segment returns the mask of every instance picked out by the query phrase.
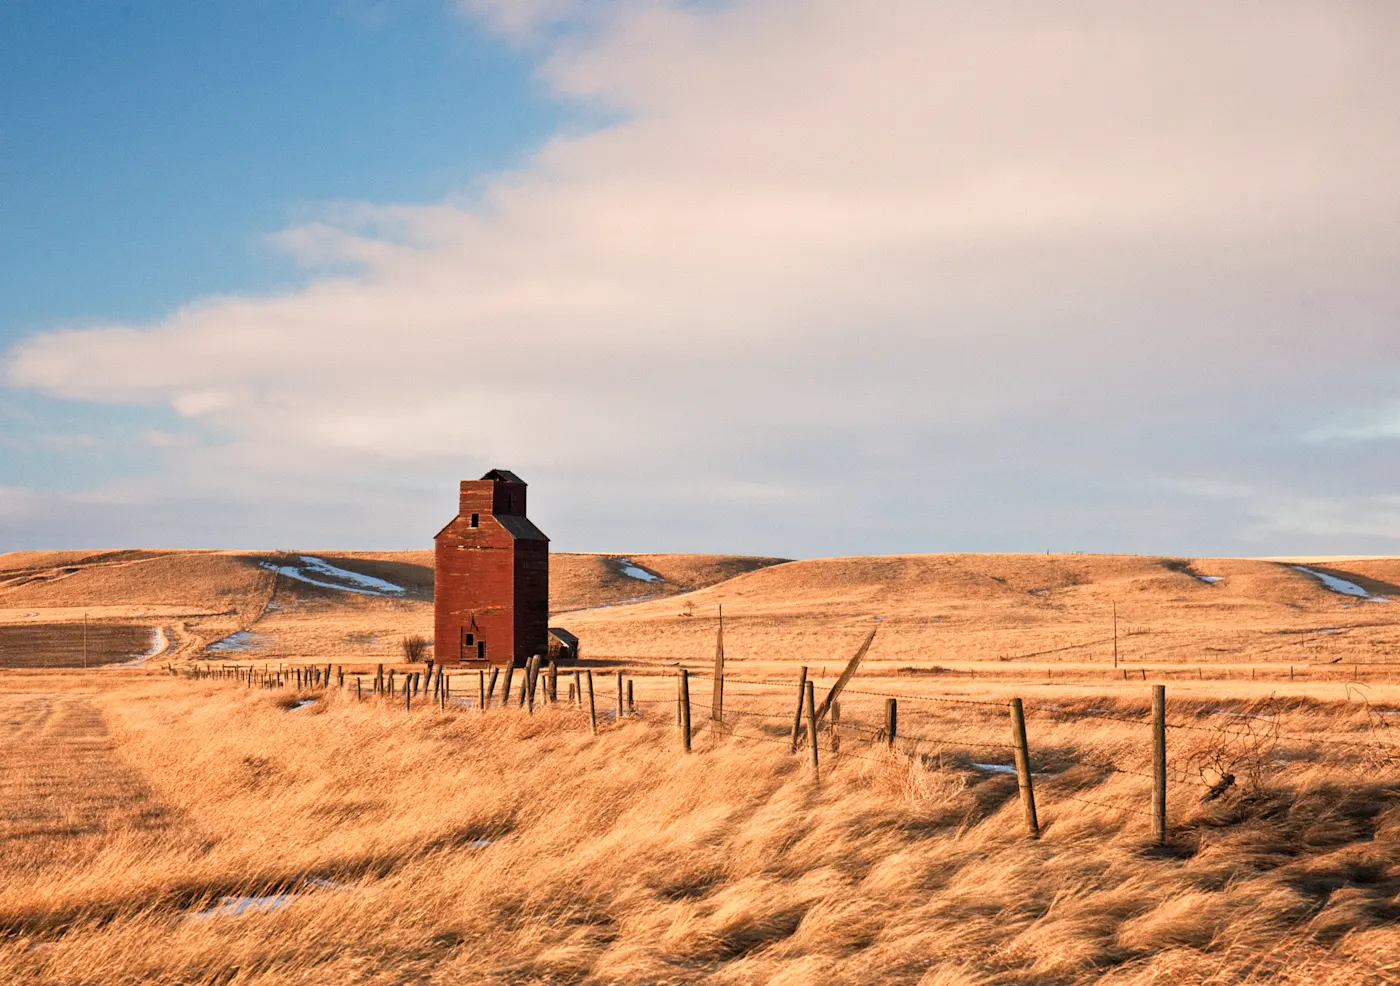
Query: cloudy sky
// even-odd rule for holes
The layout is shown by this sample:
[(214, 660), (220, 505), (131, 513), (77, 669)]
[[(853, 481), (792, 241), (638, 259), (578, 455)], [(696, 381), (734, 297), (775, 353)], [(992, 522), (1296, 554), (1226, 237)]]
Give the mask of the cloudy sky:
[(423, 547), (455, 510), (455, 482), (503, 465), (531, 482), (531, 512), (560, 550), (730, 551), (791, 556), (945, 550), (1121, 551), (1201, 555), (1400, 552), (1400, 6), (1383, 0), (1276, 0), (1230, 3), (847, 0), (572, 0), (78, 1), (14, 0), (0, 15), (0, 549), (74, 546)]

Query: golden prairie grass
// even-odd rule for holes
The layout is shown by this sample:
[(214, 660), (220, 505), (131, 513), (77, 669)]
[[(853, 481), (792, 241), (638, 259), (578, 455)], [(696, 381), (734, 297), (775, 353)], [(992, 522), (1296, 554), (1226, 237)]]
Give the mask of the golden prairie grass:
[[(1148, 781), (1136, 773), (1148, 760), (1138, 693), (1065, 687), (1040, 694), (1030, 722), (1044, 837), (1024, 838), (1014, 779), (974, 765), (1005, 762), (1006, 718), (994, 692), (983, 706), (930, 702), (919, 716), (901, 706), (901, 730), (942, 736), (893, 756), (859, 731), (883, 700), (858, 688), (844, 700), (841, 755), (823, 738), (819, 778), (786, 748), (790, 695), (735, 682), (729, 706), (733, 736), (703, 725), (703, 679), (696, 679), (696, 752), (684, 755), (673, 723), (672, 680), (639, 679), (644, 721), (604, 722), (596, 738), (579, 708), (405, 710), (333, 690), (294, 710), (286, 693), (181, 677), (9, 675), (0, 706), (7, 817), (0, 868), (0, 981), (62, 983), (904, 983), (947, 986), (999, 983), (1400, 983), (1400, 779), (1356, 753), (1374, 738), (1373, 709), (1301, 699), (1265, 709), (1240, 699), (1174, 701), (1170, 739), (1174, 767), (1217, 741), (1215, 722), (1280, 722), (1279, 732), (1364, 745), (1278, 739), (1257, 779), (1203, 804), (1198, 780), (1171, 785), (1171, 845), (1151, 847), (1142, 815)], [(296, 895), (275, 910), (215, 913), (224, 897)], [(610, 683), (597, 680), (599, 710), (611, 708)]]

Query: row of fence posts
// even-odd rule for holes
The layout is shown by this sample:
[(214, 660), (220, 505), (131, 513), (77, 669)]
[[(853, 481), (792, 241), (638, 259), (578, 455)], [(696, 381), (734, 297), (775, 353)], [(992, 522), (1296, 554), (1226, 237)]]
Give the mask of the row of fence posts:
[[(862, 648), (818, 708), (807, 667), (800, 668), (797, 701), (791, 733), (791, 752), (796, 753), (805, 735), (814, 774), (819, 770), (818, 724), (830, 713), (832, 750), (839, 751), (840, 703), (836, 700), (863, 653)], [(332, 665), (321, 667), (276, 668), (194, 666), (186, 673), (197, 679), (239, 678), (251, 687), (283, 688), (291, 682), (293, 673), (298, 689), (328, 687), (332, 679)], [(1153, 840), (1160, 844), (1167, 840), (1166, 795), (1167, 783), (1165, 685), (1152, 686), (1152, 775), (1151, 812)], [(1026, 830), (1031, 839), (1040, 836), (1023, 703), (1019, 697), (1010, 700), (1011, 745)], [(430, 682), (434, 699), (444, 711), (450, 698), (451, 676), (429, 661), (425, 672), (404, 672), (401, 686), (396, 684), (396, 670), (379, 663), (373, 681), (373, 695), (393, 697), (401, 689), (407, 712), (412, 710), (413, 698)], [(541, 674), (545, 678), (543, 701), (558, 703), (558, 663), (535, 656), (526, 661), (516, 703), (533, 714)], [(568, 704), (586, 705), (591, 732), (598, 732), (593, 670), (574, 669), (568, 692)], [(689, 671), (681, 668), (677, 675), (677, 725), (681, 732), (684, 752), (692, 752), (692, 727)], [(619, 722), (635, 713), (633, 681), (617, 671), (616, 717)], [(484, 712), (489, 706), (501, 675), (499, 666), (478, 670), (478, 708)], [(876, 739), (894, 750), (899, 733), (897, 699), (885, 698), (885, 722)], [(711, 718), (720, 732), (724, 732), (722, 669), (716, 677)], [(509, 708), (515, 665), (506, 664), (499, 708)], [(344, 667), (335, 667), (337, 686), (345, 688)], [(357, 701), (364, 699), (361, 676), (355, 674)], [(178, 674), (173, 665), (166, 665), (171, 674)]]
[[(805, 733), (814, 775), (819, 769), (818, 725), (827, 711), (831, 716), (831, 743), (833, 752), (839, 752), (840, 705), (837, 699), (850, 674), (844, 674), (833, 687), (819, 709), (815, 700), (815, 685), (808, 677), (808, 669), (804, 665), (799, 672), (797, 705), (791, 732), (791, 752), (796, 753)], [(1152, 694), (1151, 747), (1153, 761), (1151, 799), (1152, 839), (1159, 844), (1165, 843), (1167, 836), (1166, 803), (1167, 779), (1165, 685), (1154, 685)], [(1019, 697), (1009, 701), (1012, 748), (1019, 792), (1027, 834), (1033, 839), (1040, 836), (1023, 702)], [(690, 753), (692, 736), (690, 706), (689, 671), (681, 668), (677, 677), (677, 725), (681, 728), (684, 750)], [(895, 697), (885, 699), (885, 724), (876, 737), (893, 751), (898, 737), (898, 705)], [(717, 678), (712, 719), (722, 733), (724, 724), (722, 701), (722, 672)], [(861, 654), (846, 669), (851, 673)]]

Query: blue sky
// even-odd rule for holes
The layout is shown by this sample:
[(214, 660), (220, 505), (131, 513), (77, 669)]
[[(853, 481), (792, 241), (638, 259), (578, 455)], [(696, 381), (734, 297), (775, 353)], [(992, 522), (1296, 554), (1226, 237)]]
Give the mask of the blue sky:
[(819, 0), (338, 0), (334, 2), (17, 2), (0, 8), (0, 548), (137, 545), (420, 548), (451, 512), (455, 482), (503, 465), (532, 482), (531, 510), (561, 550), (750, 552), (793, 556), (938, 550), (1123, 551), (1184, 554), (1387, 553), (1400, 550), (1400, 285), (1400, 66), (1400, 11), (1364, 0), (1112, 5)]
[(0, 7), (0, 130), (5, 139), (0, 168), (0, 261), (7, 284), (0, 316), (0, 341), (71, 322), (151, 319), (204, 294), (269, 290), (303, 282), (306, 276), (262, 239), (322, 202), (340, 200), (428, 202), (471, 187), (473, 176), (508, 166), (550, 134), (564, 118), (560, 107), (533, 78), (527, 57), (433, 0), (310, 2), (235, 0), (183, 3), (176, 0), (11, 0)]

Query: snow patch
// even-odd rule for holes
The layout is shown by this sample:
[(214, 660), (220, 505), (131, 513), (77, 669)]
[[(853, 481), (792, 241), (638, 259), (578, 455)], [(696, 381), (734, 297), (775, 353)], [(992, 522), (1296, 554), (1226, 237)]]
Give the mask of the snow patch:
[(1358, 598), (1368, 602), (1388, 603), (1392, 601), (1388, 597), (1374, 596), (1358, 584), (1304, 566), (1294, 565), (1294, 569), (1318, 578), (1326, 588), (1334, 592)]
[(265, 646), (267, 640), (264, 636), (248, 631), (238, 631), (225, 637), (210, 643), (203, 649), (207, 652), (234, 652), (250, 650)]
[[(365, 595), (384, 596), (403, 596), (408, 592), (405, 588), (379, 578), (340, 568), (318, 557), (301, 555), (298, 565), (279, 565), (269, 562), (260, 563), (262, 567), (298, 581), (325, 588)], [(324, 577), (339, 581), (323, 581)]]
[(1209, 584), (1213, 584), (1222, 581), (1223, 577), (1200, 575), (1194, 576), (1201, 581)]
[(1011, 774), (1015, 774), (1017, 769), (1013, 766), (996, 764), (979, 763), (975, 762), (970, 765), (987, 773)]
[(635, 579), (649, 583), (664, 581), (660, 576), (634, 565), (629, 558), (618, 559), (621, 573)]
[(318, 700), (314, 698), (303, 698), (294, 702), (289, 708), (293, 710), (299, 709), (316, 703)]
[(222, 897), (216, 906), (192, 913), (187, 917), (191, 920), (205, 920), (221, 917), (238, 917), (248, 913), (269, 913), (289, 905), (298, 895), (294, 893), (281, 893), (264, 896), (234, 896)]

